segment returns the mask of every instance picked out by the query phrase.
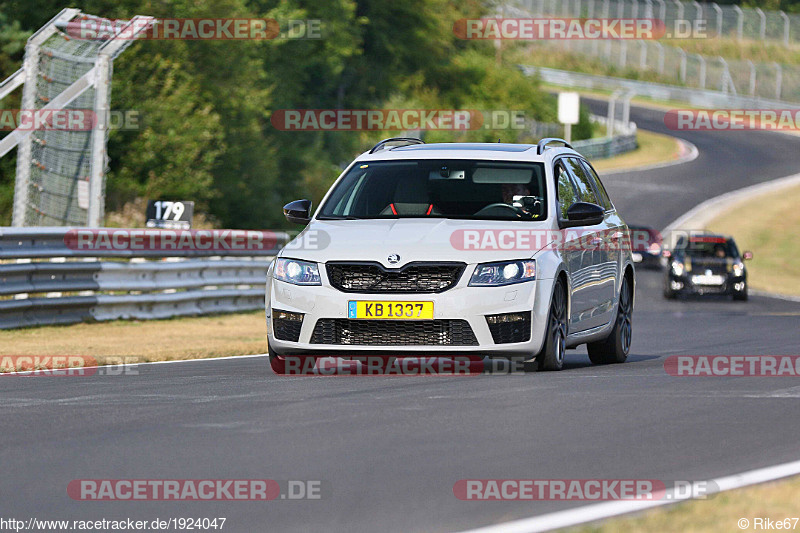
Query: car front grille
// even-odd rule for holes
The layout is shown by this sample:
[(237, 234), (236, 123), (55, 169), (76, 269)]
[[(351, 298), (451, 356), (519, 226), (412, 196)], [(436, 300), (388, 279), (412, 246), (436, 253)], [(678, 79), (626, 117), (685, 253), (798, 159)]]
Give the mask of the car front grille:
[(468, 322), (464, 320), (361, 320), (339, 319), (320, 319), (316, 324), (311, 340), (312, 344), (388, 346), (409, 345), (473, 346), (479, 344)]
[(459, 280), (466, 266), (464, 263), (410, 263), (399, 269), (387, 269), (377, 263), (345, 263), (331, 262), (326, 265), (329, 280), (333, 287), (343, 292), (360, 293), (437, 293), (445, 291), (453, 287)]
[(531, 332), (531, 312), (525, 312), (521, 313), (512, 313), (496, 315), (490, 315), (486, 317), (488, 326), (495, 343), (500, 344), (526, 342), (530, 340)]

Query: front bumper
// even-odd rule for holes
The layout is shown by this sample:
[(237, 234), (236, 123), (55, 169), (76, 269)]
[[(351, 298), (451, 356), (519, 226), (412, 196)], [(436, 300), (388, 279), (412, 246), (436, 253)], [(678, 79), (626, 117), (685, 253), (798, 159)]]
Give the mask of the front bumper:
[(706, 295), (704, 294), (732, 294), (742, 291), (735, 288), (746, 283), (746, 276), (736, 276), (730, 275), (726, 276), (722, 284), (698, 284), (693, 282), (691, 275), (685, 275), (678, 276), (669, 271), (666, 278), (666, 284), (669, 289), (677, 293)]
[[(442, 293), (434, 294), (344, 293), (332, 287), (323, 272), (322, 286), (298, 286), (269, 278), (267, 283), (266, 310), (268, 341), (272, 350), (281, 355), (305, 354), (314, 355), (360, 356), (377, 353), (399, 356), (442, 355), (499, 355), (533, 357), (541, 348), (546, 330), (553, 279), (542, 279), (499, 287), (468, 287), (469, 275), (465, 274), (456, 286)], [(348, 319), (348, 304), (350, 300), (395, 301), (433, 301), (434, 320), (451, 321), (466, 321), (477, 343), (469, 345), (427, 344), (353, 344), (349, 343), (323, 344), (314, 341), (314, 331), (319, 320), (336, 319)], [(531, 312), (529, 341), (496, 344), (486, 319), (487, 315)], [(297, 342), (282, 340), (275, 337), (273, 314), (274, 309), (303, 315)], [(366, 319), (357, 322), (372, 322)]]

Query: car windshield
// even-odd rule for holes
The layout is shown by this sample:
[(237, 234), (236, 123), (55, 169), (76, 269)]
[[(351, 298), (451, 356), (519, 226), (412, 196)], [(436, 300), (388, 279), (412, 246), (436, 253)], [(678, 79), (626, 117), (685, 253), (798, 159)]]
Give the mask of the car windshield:
[(516, 220), (542, 220), (546, 218), (546, 195), (543, 164), (537, 163), (524, 163), (468, 160), (404, 160), (404, 161), (372, 162), (354, 165), (332, 191), (326, 202), (322, 205), (318, 219), (360, 219), (433, 217), (446, 218)]
[(687, 242), (683, 240), (677, 244), (680, 252), (692, 258), (705, 259), (723, 259), (731, 257), (738, 257), (738, 251), (733, 241), (724, 238), (716, 237), (693, 237)]

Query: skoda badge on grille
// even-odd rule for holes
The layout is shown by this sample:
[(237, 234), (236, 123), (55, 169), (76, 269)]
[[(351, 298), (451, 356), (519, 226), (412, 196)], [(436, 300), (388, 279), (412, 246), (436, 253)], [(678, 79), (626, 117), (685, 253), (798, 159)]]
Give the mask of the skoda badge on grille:
[(399, 263), (401, 257), (397, 254), (392, 254), (388, 256), (388, 262), (391, 264), (395, 264)]

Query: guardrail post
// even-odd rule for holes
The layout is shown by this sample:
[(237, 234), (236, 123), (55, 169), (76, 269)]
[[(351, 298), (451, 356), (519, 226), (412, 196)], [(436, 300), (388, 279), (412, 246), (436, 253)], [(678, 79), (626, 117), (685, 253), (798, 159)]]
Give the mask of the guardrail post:
[(595, 4), (595, 0), (588, 0), (587, 14), (587, 18), (591, 18), (590, 19), (594, 18)]
[(722, 37), (723, 19), (723, 13), (721, 7), (716, 3), (712, 3), (712, 7), (716, 13), (716, 17), (717, 37)]
[(632, 2), (632, 9), (631, 18), (635, 18), (634, 19), (638, 17), (638, 12), (639, 4), (638, 0)]
[(788, 16), (784, 11), (779, 11), (780, 15), (784, 22), (784, 35), (783, 40), (785, 45), (789, 45), (790, 29), (790, 20)]
[(755, 10), (758, 15), (760, 19), (759, 34), (759, 39), (764, 40), (765, 39), (766, 27), (766, 16), (762, 9), (756, 7)]
[(737, 40), (742, 40), (743, 36), (743, 20), (744, 16), (743, 11), (737, 4), (732, 7), (737, 14)]
[(782, 87), (782, 69), (781, 65), (776, 62), (775, 61), (774, 65), (776, 69), (776, 99), (779, 100), (781, 99)]

